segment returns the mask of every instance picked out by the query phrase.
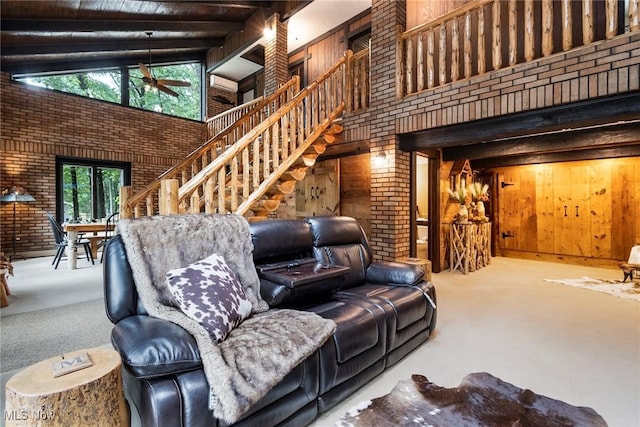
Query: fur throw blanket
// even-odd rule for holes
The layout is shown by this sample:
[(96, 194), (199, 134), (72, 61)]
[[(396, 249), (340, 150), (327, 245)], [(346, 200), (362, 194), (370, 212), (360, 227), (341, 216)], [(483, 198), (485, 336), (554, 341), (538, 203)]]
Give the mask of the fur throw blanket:
[[(252, 257), (253, 247), (248, 223), (245, 218), (235, 215), (190, 215), (161, 216), (119, 221), (118, 230), (122, 237), (138, 293), (149, 315), (168, 320), (181, 326), (191, 333), (196, 339), (203, 363), (204, 371), (210, 387), (210, 407), (216, 417), (230, 424), (238, 421), (249, 408), (259, 400), (297, 365), (322, 345), (335, 330), (336, 324), (313, 313), (290, 310), (271, 310), (260, 295), (258, 278)], [(187, 266), (215, 253), (223, 256), (227, 264), (236, 274), (252, 307), (252, 315), (233, 329), (223, 342), (217, 343), (200, 324), (184, 314), (178, 307), (167, 285), (165, 274), (170, 270)]]

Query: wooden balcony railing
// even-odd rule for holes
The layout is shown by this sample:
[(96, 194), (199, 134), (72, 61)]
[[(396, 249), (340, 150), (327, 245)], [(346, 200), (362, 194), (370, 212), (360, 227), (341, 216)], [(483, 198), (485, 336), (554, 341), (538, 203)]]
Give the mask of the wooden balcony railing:
[(208, 138), (213, 138), (225, 129), (238, 121), (253, 112), (260, 112), (262, 119), (266, 118), (272, 113), (291, 100), (300, 90), (299, 83), (299, 78), (293, 78), (281, 87), (275, 92), (266, 98), (260, 97), (247, 103), (237, 106), (207, 120), (207, 131)]
[(348, 51), (347, 54), (348, 77), (346, 91), (346, 111), (353, 112), (369, 107), (370, 91), (370, 49), (366, 49), (354, 54)]
[[(624, 22), (619, 22), (619, 6), (626, 4), (617, 0), (584, 0), (580, 1), (564, 0), (475, 0), (437, 19), (404, 32), (398, 29), (397, 90), (398, 98), (466, 78), (525, 62), (607, 38), (611, 38), (626, 31)], [(640, 0), (628, 0), (629, 32), (640, 31)], [(582, 33), (582, 37), (573, 37)]]
[(232, 145), (272, 113), (287, 99), (292, 99), (295, 94), (299, 92), (299, 77), (295, 76), (292, 79), (267, 98), (261, 98), (259, 102), (252, 104), (252, 108), (247, 109), (244, 116), (239, 118), (191, 153), (180, 163), (165, 172), (136, 195), (129, 193), (133, 190), (129, 187), (125, 189), (129, 206), (123, 208), (131, 210), (133, 217), (150, 216), (158, 213), (160, 209), (159, 202), (161, 191), (161, 180), (178, 179), (181, 184), (186, 183), (215, 159), (228, 147)]
[(244, 116), (257, 108), (262, 104), (264, 97), (261, 96), (249, 102), (225, 111), (213, 117), (207, 119), (206, 123), (207, 125), (207, 135), (209, 139), (218, 134)]

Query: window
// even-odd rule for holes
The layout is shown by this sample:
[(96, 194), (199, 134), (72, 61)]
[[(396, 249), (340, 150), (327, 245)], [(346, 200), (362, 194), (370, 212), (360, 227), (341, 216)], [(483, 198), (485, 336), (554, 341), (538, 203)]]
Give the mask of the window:
[(201, 65), (197, 63), (175, 65), (153, 66), (151, 71), (156, 79), (163, 79), (185, 81), (192, 83), (190, 87), (183, 87), (167, 86), (180, 95), (176, 98), (144, 84), (142, 80), (143, 75), (138, 67), (130, 69), (129, 96), (129, 105), (138, 108), (195, 120), (200, 120), (202, 115), (201, 108), (201, 92), (200, 75)]
[(40, 76), (27, 77), (17, 79), (33, 85), (34, 85), (87, 97), (116, 103), (120, 103), (120, 92), (121, 76), (118, 70), (102, 71)]
[[(163, 79), (187, 81), (191, 83), (191, 87), (181, 87), (169, 86), (169, 88), (179, 94), (177, 98), (161, 92), (154, 88), (146, 87), (142, 80), (142, 73), (138, 67), (115, 69), (107, 69), (78, 72), (15, 75), (15, 79), (24, 83), (100, 100), (127, 105), (133, 107), (194, 120), (201, 120), (203, 116), (201, 92), (202, 88), (201, 63), (185, 63), (170, 65), (153, 65), (151, 70), (155, 78)], [(122, 89), (123, 84), (128, 91), (128, 99), (122, 99)]]
[(56, 216), (60, 222), (71, 220), (85, 222), (109, 217), (112, 213), (119, 212), (119, 191), (121, 186), (130, 185), (131, 167), (129, 163), (97, 161), (84, 159), (56, 158), (56, 195), (57, 205)]

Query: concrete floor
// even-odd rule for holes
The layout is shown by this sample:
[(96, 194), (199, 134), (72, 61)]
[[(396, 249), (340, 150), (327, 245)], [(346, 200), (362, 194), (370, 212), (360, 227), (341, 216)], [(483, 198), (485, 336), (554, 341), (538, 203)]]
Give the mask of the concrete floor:
[[(438, 327), (431, 340), (330, 411), (320, 416), (311, 426), (330, 426), (356, 404), (388, 393), (398, 381), (418, 372), (441, 386), (454, 387), (468, 373), (485, 371), (517, 386), (576, 405), (591, 407), (604, 417), (610, 426), (640, 427), (640, 304), (593, 291), (546, 282), (542, 279), (562, 279), (583, 277), (622, 279), (622, 272), (614, 270), (494, 257), (490, 266), (468, 275), (446, 271), (432, 276), (438, 295)], [(65, 261), (54, 271), (49, 258), (15, 262), (16, 276), (8, 280), (14, 294), (10, 297), (11, 306), (0, 310), (0, 315), (4, 315), (93, 299), (102, 292), (102, 270), (99, 264), (93, 267), (81, 262), (79, 270), (67, 271)], [(11, 374), (5, 372), (2, 376), (2, 387)], [(134, 416), (132, 426), (140, 425)]]

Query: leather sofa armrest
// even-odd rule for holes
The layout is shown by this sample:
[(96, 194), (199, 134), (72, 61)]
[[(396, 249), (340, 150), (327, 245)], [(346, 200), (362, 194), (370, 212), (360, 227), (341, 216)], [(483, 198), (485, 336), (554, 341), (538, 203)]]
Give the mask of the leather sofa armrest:
[(203, 367), (197, 344), (194, 337), (181, 327), (168, 321), (145, 315), (129, 316), (117, 323), (112, 331), (111, 340), (114, 347), (119, 353), (124, 364), (132, 375), (138, 378), (154, 378), (193, 370)]
[(367, 269), (365, 278), (366, 282), (376, 284), (390, 284), (413, 285), (419, 283), (424, 279), (425, 273), (423, 269), (419, 266), (395, 262), (382, 262), (371, 263)]

